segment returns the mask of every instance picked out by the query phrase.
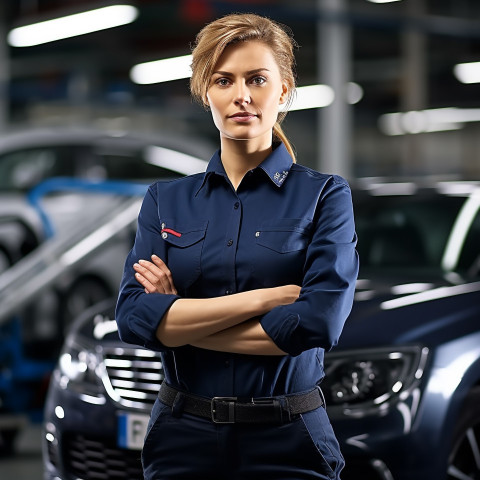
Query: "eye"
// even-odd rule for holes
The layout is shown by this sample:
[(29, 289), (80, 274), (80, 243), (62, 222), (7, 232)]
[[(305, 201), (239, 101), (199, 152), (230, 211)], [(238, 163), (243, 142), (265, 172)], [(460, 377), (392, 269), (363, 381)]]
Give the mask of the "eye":
[(267, 81), (265, 77), (261, 76), (256, 76), (251, 79), (251, 83), (252, 83), (255, 85), (262, 85)]
[(230, 83), (228, 79), (224, 77), (223, 77), (216, 80), (215, 83), (221, 87), (225, 87), (229, 85), (229, 83)]

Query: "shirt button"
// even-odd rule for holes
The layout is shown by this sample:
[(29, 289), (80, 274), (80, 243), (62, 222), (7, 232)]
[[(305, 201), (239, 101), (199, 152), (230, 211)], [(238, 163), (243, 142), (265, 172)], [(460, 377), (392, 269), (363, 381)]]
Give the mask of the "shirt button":
[(233, 293), (232, 290), (226, 290), (225, 293), (225, 295), (231, 295)]
[(230, 365), (230, 361), (228, 360), (226, 360), (224, 364), (227, 369)]
[(232, 246), (233, 245), (233, 241), (231, 238), (229, 241), (228, 239), (227, 246)]
[(239, 207), (239, 202), (235, 202), (234, 207), (234, 209), (238, 209)]
[(167, 239), (168, 235), (166, 232), (163, 232), (161, 235), (163, 239)]
[(260, 232), (258, 230), (255, 234), (255, 237), (259, 237), (260, 236)]

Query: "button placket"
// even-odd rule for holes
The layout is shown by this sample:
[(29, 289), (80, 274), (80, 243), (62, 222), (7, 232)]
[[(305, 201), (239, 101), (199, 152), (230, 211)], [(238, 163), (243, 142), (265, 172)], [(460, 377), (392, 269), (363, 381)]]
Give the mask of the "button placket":
[(241, 203), (237, 195), (235, 195), (231, 205), (230, 215), (226, 227), (225, 250), (224, 255), (227, 270), (226, 281), (224, 287), (225, 295), (230, 295), (236, 292), (236, 272), (235, 265), (237, 252), (237, 248), (231, 248), (236, 246), (238, 241), (241, 217), (241, 209), (242, 211)]

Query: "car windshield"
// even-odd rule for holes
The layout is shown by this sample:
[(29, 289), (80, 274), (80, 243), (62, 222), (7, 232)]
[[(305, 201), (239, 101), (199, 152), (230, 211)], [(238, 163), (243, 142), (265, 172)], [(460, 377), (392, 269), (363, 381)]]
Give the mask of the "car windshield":
[(356, 226), (358, 237), (358, 250), (362, 269), (383, 269), (387, 270), (398, 269), (441, 269), (445, 251), (453, 225), (465, 198), (458, 197), (413, 195), (411, 196), (371, 196), (354, 199)]

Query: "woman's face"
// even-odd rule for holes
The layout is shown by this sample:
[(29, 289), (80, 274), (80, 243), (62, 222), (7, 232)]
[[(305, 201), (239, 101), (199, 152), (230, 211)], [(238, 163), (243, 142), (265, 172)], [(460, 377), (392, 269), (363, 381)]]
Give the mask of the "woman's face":
[(279, 69), (270, 47), (259, 41), (246, 41), (229, 46), (224, 50), (215, 67), (212, 75), (207, 93), (207, 98), (215, 125), (220, 132), (222, 139), (245, 140), (257, 140), (256, 145), (260, 148), (270, 147), (272, 140), (272, 129), (277, 118), (279, 105), (287, 101), (288, 87), (281, 77)]

